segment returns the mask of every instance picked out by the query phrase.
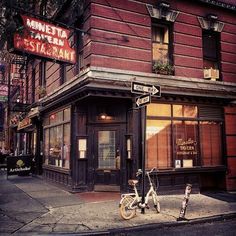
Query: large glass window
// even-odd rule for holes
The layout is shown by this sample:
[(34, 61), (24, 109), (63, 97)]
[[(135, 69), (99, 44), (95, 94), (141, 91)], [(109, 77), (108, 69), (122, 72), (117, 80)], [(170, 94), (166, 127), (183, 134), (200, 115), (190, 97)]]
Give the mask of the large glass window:
[(201, 146), (202, 164), (203, 166), (220, 165), (222, 164), (221, 157), (222, 150), (221, 133), (221, 122), (212, 122), (206, 121), (204, 122), (200, 122), (200, 132)]
[(197, 160), (198, 152), (199, 148), (198, 147), (197, 126), (198, 123), (195, 121), (173, 121), (173, 136), (174, 144), (173, 142), (174, 147), (175, 165), (176, 166), (180, 164), (183, 167), (191, 167), (196, 166), (198, 165)]
[(49, 116), (45, 118), (44, 129), (44, 158), (45, 156), (44, 163), (47, 165), (51, 165), (63, 168), (69, 169), (70, 165), (70, 108), (66, 108), (66, 109), (50, 114)]
[[(150, 168), (154, 167), (161, 168), (179, 168), (177, 167), (190, 168), (196, 166), (211, 166), (222, 165), (222, 122), (211, 120), (210, 122), (208, 117), (204, 117), (205, 113), (201, 112), (199, 116), (198, 106), (177, 104), (154, 104), (154, 103), (147, 106), (146, 137), (146, 168)], [(209, 109), (207, 114), (210, 116), (211, 109)], [(204, 121), (204, 119), (208, 119), (208, 121)], [(215, 115), (215, 109), (213, 114)]]
[(151, 167), (166, 168), (171, 167), (172, 163), (171, 162), (171, 121), (169, 120), (147, 120), (147, 125), (146, 136), (147, 140), (146, 144), (147, 152), (147, 163), (146, 163), (148, 167), (153, 168)]

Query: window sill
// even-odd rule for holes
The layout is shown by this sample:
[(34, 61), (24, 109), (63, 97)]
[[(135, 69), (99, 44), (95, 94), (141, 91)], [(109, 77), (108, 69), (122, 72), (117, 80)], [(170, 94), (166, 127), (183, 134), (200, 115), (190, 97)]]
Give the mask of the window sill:
[(158, 169), (157, 173), (162, 174), (166, 174), (183, 173), (196, 173), (219, 172), (226, 172), (227, 168), (226, 166), (221, 165), (219, 166), (212, 166), (202, 167), (200, 166), (185, 168), (180, 167), (182, 168), (163, 169)]
[(72, 170), (63, 168), (55, 166), (54, 166), (43, 164), (43, 169), (48, 170), (49, 170), (62, 173), (70, 175), (69, 174), (72, 172), (70, 171)]

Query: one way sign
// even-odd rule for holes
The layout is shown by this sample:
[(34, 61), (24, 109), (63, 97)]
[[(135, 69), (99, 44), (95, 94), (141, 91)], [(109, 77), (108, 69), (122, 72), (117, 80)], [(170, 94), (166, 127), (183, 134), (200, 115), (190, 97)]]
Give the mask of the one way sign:
[(146, 95), (142, 95), (136, 98), (136, 103), (137, 107), (140, 107), (148, 104), (151, 103), (151, 98), (150, 94)]
[(131, 92), (136, 93), (142, 93), (140, 94), (148, 93), (153, 96), (155, 96), (160, 97), (161, 95), (161, 90), (160, 86), (149, 85), (142, 83), (136, 82), (132, 82), (131, 87)]

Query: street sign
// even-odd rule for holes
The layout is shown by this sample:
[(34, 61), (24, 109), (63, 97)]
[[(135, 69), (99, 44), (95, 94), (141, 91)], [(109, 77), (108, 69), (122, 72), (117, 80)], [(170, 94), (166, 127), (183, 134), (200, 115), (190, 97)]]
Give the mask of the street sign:
[(148, 85), (144, 83), (134, 82), (132, 82), (131, 87), (131, 92), (135, 93), (139, 93), (143, 94), (144, 93), (148, 93), (152, 95), (153, 96), (155, 96), (160, 97), (161, 95), (161, 90), (160, 86)]
[(136, 98), (136, 103), (137, 107), (145, 106), (146, 105), (150, 103), (151, 103), (151, 98), (150, 94), (146, 95), (142, 95)]

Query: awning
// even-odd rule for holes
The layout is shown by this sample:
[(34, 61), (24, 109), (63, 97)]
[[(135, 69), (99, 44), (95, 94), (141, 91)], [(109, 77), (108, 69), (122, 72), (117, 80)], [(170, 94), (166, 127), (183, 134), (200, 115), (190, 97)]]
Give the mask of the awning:
[(17, 130), (19, 131), (24, 129), (24, 130), (28, 131), (32, 130), (33, 127), (31, 119), (27, 116), (28, 117), (26, 117), (18, 123)]

